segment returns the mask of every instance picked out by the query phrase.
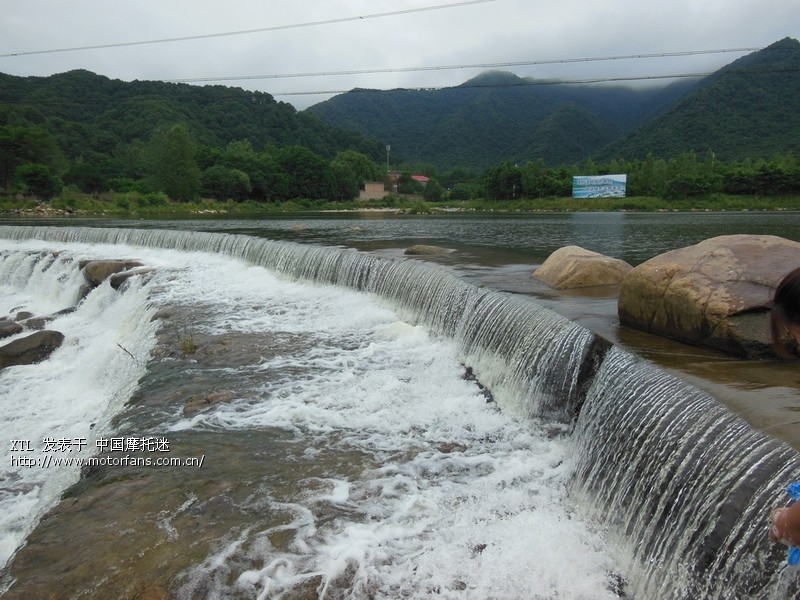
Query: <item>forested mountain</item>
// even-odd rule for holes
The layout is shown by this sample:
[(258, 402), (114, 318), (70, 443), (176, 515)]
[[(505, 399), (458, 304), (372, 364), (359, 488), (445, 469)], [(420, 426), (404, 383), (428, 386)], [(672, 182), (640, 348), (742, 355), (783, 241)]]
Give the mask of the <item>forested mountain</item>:
[(332, 157), (337, 151), (351, 149), (380, 158), (384, 147), (355, 133), (325, 123), (308, 113), (298, 113), (291, 105), (276, 101), (268, 94), (221, 86), (196, 86), (149, 81), (122, 82), (81, 70), (45, 77), (16, 77), (0, 73), (0, 125), (45, 124), (78, 144), (80, 148), (67, 148), (68, 153), (96, 150), (108, 152), (108, 146), (146, 138), (159, 126), (186, 123), (199, 145), (223, 146), (232, 141), (248, 141), (257, 149), (275, 146), (301, 145), (325, 157)]
[(668, 112), (644, 124), (624, 139), (612, 144), (601, 153), (601, 159), (615, 156), (642, 157), (651, 151), (657, 156), (671, 156), (688, 151), (703, 153), (710, 150), (721, 160), (739, 160), (771, 157), (778, 153), (800, 153), (800, 41), (786, 38), (762, 50), (738, 59), (702, 81), (695, 92), (681, 101)]
[[(800, 42), (788, 38), (738, 60), (703, 79), (688, 79), (660, 88), (633, 89), (619, 86), (569, 84), (520, 78), (507, 72), (488, 72), (456, 87), (437, 90), (353, 90), (300, 112), (267, 94), (234, 88), (140, 81), (127, 83), (80, 70), (48, 77), (18, 77), (0, 74), (0, 186), (5, 195), (55, 196), (64, 185), (89, 194), (110, 191), (167, 195), (178, 200), (205, 197), (277, 201), (298, 198), (352, 199), (362, 181), (382, 177), (386, 143), (391, 145), (391, 161), (404, 166), (428, 164), (441, 173), (463, 171), (451, 181), (475, 180), (480, 170), (508, 183), (512, 194), (525, 185), (514, 182), (523, 175), (514, 170), (529, 167), (528, 187), (538, 195), (563, 194), (569, 167), (593, 161), (617, 168), (626, 161), (631, 172), (678, 159), (681, 164), (693, 162), (696, 155), (707, 161), (743, 162), (736, 176), (726, 184), (690, 181), (697, 190), (795, 190), (794, 167), (780, 159), (771, 167), (793, 175), (779, 186), (753, 183), (761, 160), (800, 153)], [(640, 185), (640, 194), (659, 193), (664, 186)], [(561, 182), (556, 186), (535, 183), (538, 179)], [(547, 167), (559, 172), (558, 177), (545, 177)], [(684, 168), (683, 178), (698, 175)]]
[[(0, 187), (6, 191), (21, 190), (48, 196), (64, 182), (84, 191), (161, 191), (186, 200), (201, 194), (235, 198), (282, 199), (303, 196), (340, 198), (357, 193), (361, 160), (382, 160), (385, 150), (380, 142), (326, 123), (310, 113), (298, 113), (291, 105), (275, 101), (269, 94), (219, 86), (195, 86), (145, 81), (123, 82), (80, 70), (46, 77), (18, 77), (0, 74)], [(184, 181), (165, 182), (169, 171), (181, 170)], [(345, 152), (345, 164), (331, 162)], [(309, 178), (319, 183), (309, 191)]]
[(687, 151), (705, 152), (710, 146), (722, 159), (758, 158), (798, 149), (798, 140), (792, 134), (800, 129), (800, 42), (787, 38), (765, 49), (738, 60), (708, 78), (685, 80), (660, 88), (633, 89), (619, 86), (567, 84), (522, 78), (503, 72), (486, 73), (454, 88), (424, 91), (404, 90), (381, 91), (357, 89), (306, 109), (330, 123), (349, 128), (392, 145), (392, 153), (404, 160), (433, 164), (442, 170), (457, 167), (483, 168), (505, 160), (520, 163), (542, 159), (548, 165), (570, 164), (591, 157), (603, 160), (644, 158), (649, 152), (666, 158)]

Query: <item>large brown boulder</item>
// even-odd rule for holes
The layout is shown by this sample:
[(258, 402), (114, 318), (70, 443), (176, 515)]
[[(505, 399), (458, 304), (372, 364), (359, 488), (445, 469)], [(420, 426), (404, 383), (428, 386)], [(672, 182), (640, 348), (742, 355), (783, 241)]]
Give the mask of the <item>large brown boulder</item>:
[(143, 266), (141, 262), (133, 260), (90, 260), (92, 261), (81, 262), (80, 265), (85, 279), (93, 286), (98, 286), (113, 274), (129, 270), (134, 268)]
[(578, 246), (571, 245), (558, 249), (549, 256), (540, 267), (533, 272), (532, 276), (555, 289), (568, 289), (598, 286), (618, 285), (632, 268), (627, 262), (585, 249)]
[(48, 330), (42, 330), (27, 336), (19, 338), (0, 347), (0, 369), (10, 366), (33, 364), (43, 361), (63, 343), (64, 335), (58, 331)]
[(736, 356), (757, 358), (773, 356), (769, 335), (769, 314), (774, 288), (787, 273), (800, 264), (800, 243), (774, 236), (750, 235), (731, 235), (712, 238), (691, 246), (671, 251), (655, 257), (635, 267), (621, 283), (617, 313), (622, 324), (690, 343), (716, 349)]

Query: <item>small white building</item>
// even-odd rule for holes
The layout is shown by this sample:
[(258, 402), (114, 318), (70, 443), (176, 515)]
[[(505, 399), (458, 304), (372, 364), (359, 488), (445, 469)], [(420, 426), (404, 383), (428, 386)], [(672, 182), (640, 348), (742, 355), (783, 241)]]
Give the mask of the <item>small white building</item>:
[(364, 189), (359, 191), (359, 200), (367, 200), (384, 198), (387, 194), (384, 182), (368, 181), (364, 183)]

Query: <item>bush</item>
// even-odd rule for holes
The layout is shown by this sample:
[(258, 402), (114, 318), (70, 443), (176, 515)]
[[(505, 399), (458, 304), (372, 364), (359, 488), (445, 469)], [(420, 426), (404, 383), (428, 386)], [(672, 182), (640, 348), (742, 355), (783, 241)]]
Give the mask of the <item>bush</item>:
[(61, 192), (63, 185), (62, 181), (56, 176), (51, 171), (47, 165), (36, 163), (27, 163), (17, 168), (16, 173), (16, 178), (18, 182), (24, 189), (27, 194), (39, 197), (46, 200), (50, 200)]

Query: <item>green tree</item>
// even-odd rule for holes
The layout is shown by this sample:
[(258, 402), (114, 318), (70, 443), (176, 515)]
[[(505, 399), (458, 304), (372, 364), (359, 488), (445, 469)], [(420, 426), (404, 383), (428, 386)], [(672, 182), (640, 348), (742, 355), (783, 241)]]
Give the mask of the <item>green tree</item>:
[(360, 179), (350, 165), (345, 162), (334, 160), (331, 164), (330, 168), (332, 180), (331, 182), (334, 198), (342, 200), (351, 200), (359, 193), (360, 185)]
[(276, 157), (278, 165), (288, 178), (288, 198), (322, 199), (331, 197), (332, 192), (330, 167), (325, 160), (307, 148), (300, 146), (292, 146), (278, 150)]
[(254, 198), (260, 201), (274, 201), (289, 198), (290, 177), (281, 167), (274, 153), (266, 151), (259, 154), (258, 159), (258, 169), (254, 172), (250, 173), (252, 188), (252, 194)]
[(0, 126), (0, 183), (5, 189), (9, 188), (14, 179), (17, 168), (26, 163), (43, 164), (55, 170), (60, 160), (60, 153), (57, 143), (51, 133), (42, 127)]
[(429, 202), (436, 202), (441, 201), (444, 191), (441, 185), (434, 179), (429, 179), (423, 190), (423, 199)]
[(366, 155), (353, 150), (347, 150), (342, 152), (337, 153), (333, 162), (334, 164), (346, 166), (350, 168), (357, 178), (359, 185), (365, 181), (383, 181), (384, 175), (379, 167)]
[(23, 188), (25, 193), (36, 196), (45, 200), (49, 200), (60, 193), (63, 186), (62, 182), (57, 176), (53, 174), (49, 166), (37, 163), (27, 163), (16, 169), (16, 179)]
[(357, 196), (365, 181), (379, 181), (383, 179), (383, 173), (368, 156), (353, 150), (339, 152), (331, 163), (332, 186), (336, 197), (340, 199), (351, 199)]
[(195, 159), (195, 144), (187, 127), (183, 124), (177, 124), (167, 129), (157, 129), (152, 138), (150, 146), (150, 172), (154, 186), (157, 191), (162, 191), (172, 198), (179, 200), (195, 200), (199, 195), (201, 183), (201, 175)]
[(489, 199), (510, 199), (519, 198), (523, 196), (522, 174), (521, 169), (508, 161), (504, 161), (498, 165), (486, 170), (484, 181), (486, 190), (486, 197)]
[(203, 195), (211, 197), (221, 201), (231, 199), (238, 201), (242, 201), (247, 199), (251, 191), (250, 177), (246, 173), (238, 169), (231, 168), (221, 165), (215, 165), (202, 172), (202, 191)]
[(422, 185), (413, 179), (411, 173), (406, 171), (401, 173), (398, 179), (397, 188), (399, 194), (420, 194), (423, 190)]
[(461, 182), (463, 183), (456, 183), (449, 192), (449, 199), (457, 201), (463, 201), (470, 200), (473, 196), (473, 185)]
[(521, 178), (522, 189), (525, 197), (530, 198), (541, 198), (545, 196), (546, 182), (546, 178), (548, 170), (542, 158), (536, 161), (527, 163), (522, 169)]

